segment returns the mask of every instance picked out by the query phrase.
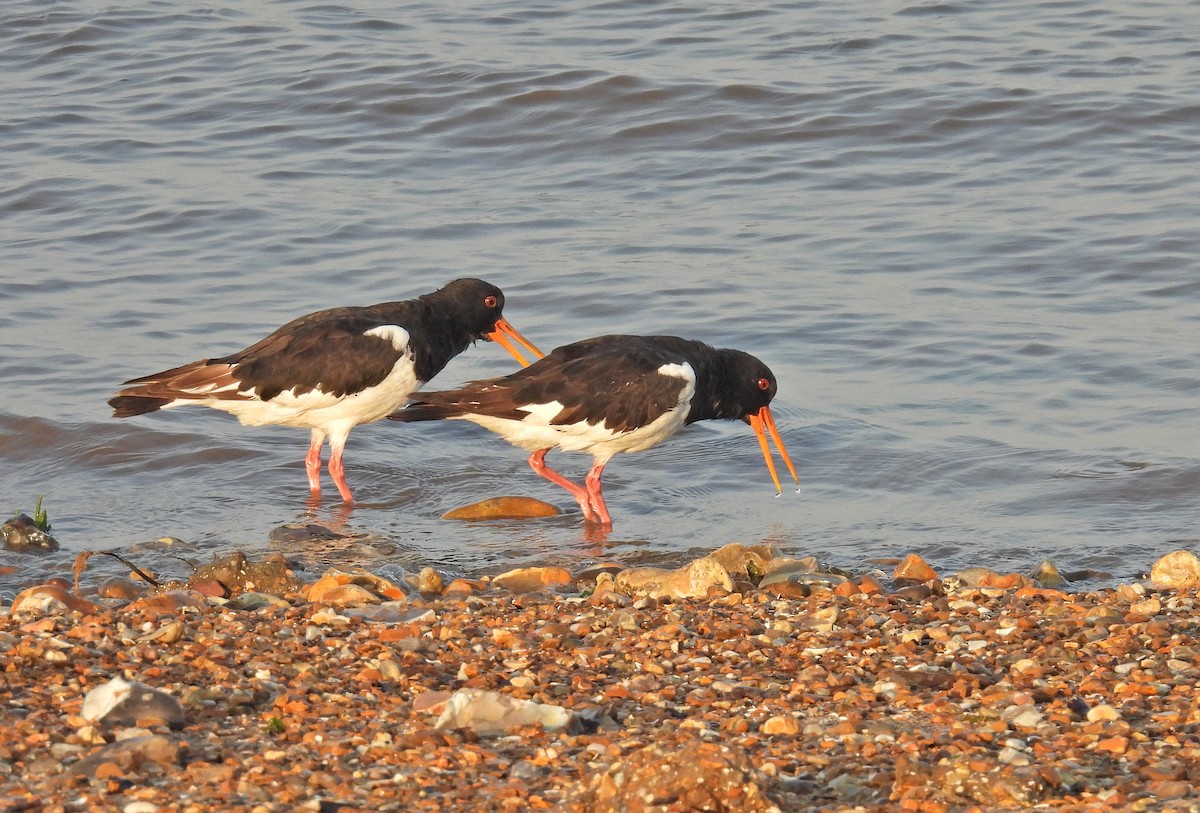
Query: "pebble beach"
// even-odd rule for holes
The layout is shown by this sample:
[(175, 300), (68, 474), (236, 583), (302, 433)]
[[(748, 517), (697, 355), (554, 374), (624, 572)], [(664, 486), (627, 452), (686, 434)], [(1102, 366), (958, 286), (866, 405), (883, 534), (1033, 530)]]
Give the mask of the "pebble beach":
[(301, 572), (279, 556), (255, 562), (238, 555), (214, 563), (185, 582), (151, 587), (133, 577), (91, 583), (84, 555), (73, 573), (27, 589), (0, 613), (0, 811), (231, 811), (724, 811), (1200, 810), (1200, 709), (1196, 556), (1183, 550), (1146, 565), (1148, 579), (1095, 590), (1074, 591), (1047, 562), (1034, 575), (977, 569), (950, 574), (914, 556), (859, 574), (830, 572), (815, 561), (786, 557), (767, 547), (731, 544), (673, 570), (602, 565), (575, 574), (556, 567), (521, 569), (487, 579), (450, 579), (430, 568), (398, 584), (366, 571)]

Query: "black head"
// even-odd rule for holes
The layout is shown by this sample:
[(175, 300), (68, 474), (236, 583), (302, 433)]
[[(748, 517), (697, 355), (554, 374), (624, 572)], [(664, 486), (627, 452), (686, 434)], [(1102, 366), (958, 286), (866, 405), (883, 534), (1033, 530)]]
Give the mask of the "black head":
[(771, 370), (757, 358), (743, 352), (734, 350), (718, 350), (717, 354), (725, 383), (718, 390), (718, 396), (721, 392), (728, 393), (717, 417), (742, 420), (751, 426), (758, 438), (765, 461), (778, 492), (781, 488), (769, 448), (768, 437), (773, 441), (793, 478), (799, 484), (799, 477), (785, 447), (769, 407), (777, 391), (777, 382)]
[(727, 421), (748, 421), (773, 399), (779, 386), (775, 384), (775, 374), (763, 363), (741, 350), (709, 350), (704, 359), (691, 359), (692, 366), (696, 367), (696, 396), (693, 400), (687, 423), (716, 419)]
[(505, 300), (503, 292), (497, 287), (482, 280), (471, 278), (460, 278), (449, 283), (437, 291), (421, 298), (435, 303), (441, 309), (454, 314), (456, 321), (470, 334), (472, 339), (480, 339), (493, 332), (501, 319)]
[(777, 385), (776, 379), (770, 368), (754, 356), (738, 350), (722, 349), (716, 351), (718, 371), (715, 377), (712, 393), (712, 417), (722, 419), (749, 421), (750, 415), (757, 415), (763, 407), (768, 406), (776, 395)]

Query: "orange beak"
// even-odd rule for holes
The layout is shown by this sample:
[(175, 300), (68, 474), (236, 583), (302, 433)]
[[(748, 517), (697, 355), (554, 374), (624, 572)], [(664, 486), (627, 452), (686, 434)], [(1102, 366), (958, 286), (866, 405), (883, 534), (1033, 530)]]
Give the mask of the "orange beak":
[(530, 364), (512, 342), (519, 343), (537, 358), (541, 358), (545, 355), (525, 338), (506, 320), (502, 318), (495, 323), (495, 328), (492, 332), (485, 334), (485, 338), (498, 343), (512, 355), (521, 365), (526, 367)]
[(768, 444), (767, 437), (768, 431), (782, 458), (798, 485), (799, 477), (785, 448), (768, 406), (764, 406), (757, 412), (746, 417), (757, 437), (770, 473), (778, 492), (782, 490)]

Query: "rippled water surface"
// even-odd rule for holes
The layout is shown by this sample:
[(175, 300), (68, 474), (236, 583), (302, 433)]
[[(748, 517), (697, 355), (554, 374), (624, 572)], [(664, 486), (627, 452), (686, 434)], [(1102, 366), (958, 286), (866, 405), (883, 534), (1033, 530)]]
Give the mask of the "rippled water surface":
[[(530, 562), (673, 561), (729, 541), (766, 541), (852, 569), (915, 550), (943, 569), (970, 564), (1026, 568), (1049, 556), (1064, 570), (1091, 569), (1129, 578), (1170, 548), (1197, 546), (1200, 484), (1200, 58), (1193, 3), (798, 2), (757, 5), (624, 2), (502, 4), (263, 2), (201, 7), (169, 0), (139, 5), (6, 0), (0, 25), (0, 511), (28, 510), (42, 493), (63, 552), (49, 559), (5, 552), (2, 592), (65, 566), (84, 548), (132, 551), (163, 571), (234, 548), (283, 549), (314, 561), (485, 572)], [(616, 459), (605, 473), (616, 528), (607, 538), (585, 533), (569, 497), (529, 472), (522, 453), (474, 426), (373, 424), (354, 431), (347, 452), (348, 476), (363, 504), (347, 515), (330, 504), (307, 514), (303, 430), (242, 427), (225, 415), (194, 408), (117, 421), (104, 402), (123, 379), (242, 348), (292, 317), (323, 307), (410, 298), (463, 274), (487, 278), (506, 290), (509, 320), (543, 347), (608, 332), (673, 333), (746, 349), (768, 362), (781, 382), (775, 412), (805, 488), (776, 497), (748, 427), (701, 423), (653, 451)], [(444, 510), (488, 495), (535, 495), (573, 509), (560, 519), (469, 525), (439, 519)], [(482, 343), (456, 359), (432, 384), (440, 387), (513, 369), (501, 349)], [(271, 543), (273, 527), (314, 519), (359, 535), (335, 546)], [(589, 458), (556, 452), (550, 461), (580, 476)], [(148, 544), (168, 534), (184, 541), (166, 549)]]

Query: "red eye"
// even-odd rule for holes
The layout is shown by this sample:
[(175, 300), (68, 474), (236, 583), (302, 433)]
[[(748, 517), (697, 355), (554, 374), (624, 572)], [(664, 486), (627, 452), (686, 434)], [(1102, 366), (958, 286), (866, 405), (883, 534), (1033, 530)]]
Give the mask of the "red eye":
[(765, 391), (769, 390), (771, 383), (768, 378), (763, 377), (763, 378), (758, 379), (757, 384), (759, 389)]
[(485, 307), (489, 308), (493, 308), (497, 306), (498, 302), (497, 297), (493, 295), (488, 295), (484, 300)]

